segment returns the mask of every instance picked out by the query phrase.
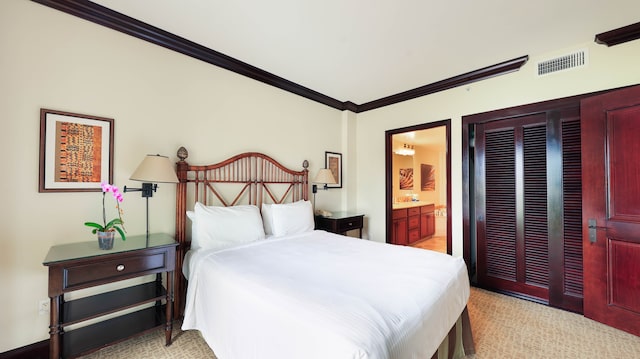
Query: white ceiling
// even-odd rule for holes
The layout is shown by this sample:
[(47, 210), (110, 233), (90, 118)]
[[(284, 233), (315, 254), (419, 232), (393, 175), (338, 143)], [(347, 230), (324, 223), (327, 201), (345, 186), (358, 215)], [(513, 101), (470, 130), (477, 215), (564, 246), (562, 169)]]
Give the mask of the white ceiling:
[(534, 56), (593, 41), (596, 34), (638, 22), (640, 0), (541, 0), (537, 1), (479, 0), (451, 0), (438, 2), (425, 0), (268, 0), (93, 0), (93, 2), (175, 34), (338, 100), (361, 104), (526, 55)]

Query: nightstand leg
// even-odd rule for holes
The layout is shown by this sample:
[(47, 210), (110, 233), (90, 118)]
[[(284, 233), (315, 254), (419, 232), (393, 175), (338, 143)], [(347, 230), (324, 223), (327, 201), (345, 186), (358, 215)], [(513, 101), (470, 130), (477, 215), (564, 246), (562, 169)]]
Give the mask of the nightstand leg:
[(49, 359), (60, 359), (60, 350), (61, 346), (60, 339), (61, 325), (60, 327), (59, 312), (60, 296), (56, 296), (54, 297), (50, 297), (50, 338), (50, 347), (49, 345), (50, 352)]
[(174, 282), (173, 284), (174, 272), (172, 271), (166, 273), (167, 286), (166, 305), (166, 318), (165, 335), (166, 339), (165, 344), (167, 346), (171, 345), (172, 341), (173, 314), (173, 300)]

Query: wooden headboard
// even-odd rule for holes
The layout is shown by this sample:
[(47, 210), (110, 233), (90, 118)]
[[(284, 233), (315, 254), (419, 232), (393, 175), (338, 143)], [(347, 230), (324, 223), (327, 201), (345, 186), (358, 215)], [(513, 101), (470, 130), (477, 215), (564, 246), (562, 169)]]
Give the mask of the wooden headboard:
[(187, 238), (189, 220), (188, 222), (185, 211), (191, 210), (197, 201), (207, 205), (231, 206), (246, 204), (256, 205), (260, 208), (263, 203), (285, 203), (308, 199), (309, 186), (308, 181), (308, 161), (304, 159), (301, 170), (293, 170), (285, 167), (275, 160), (265, 154), (254, 152), (242, 153), (220, 162), (207, 165), (191, 165), (186, 162), (189, 153), (184, 147), (180, 147), (177, 152), (178, 161), (176, 170), (179, 181), (176, 194), (176, 229), (175, 238), (178, 243), (174, 283), (176, 296), (174, 302), (174, 314), (181, 316), (183, 312), (184, 300), (186, 292), (186, 281), (182, 273), (182, 267), (185, 253), (190, 247), (190, 242)]

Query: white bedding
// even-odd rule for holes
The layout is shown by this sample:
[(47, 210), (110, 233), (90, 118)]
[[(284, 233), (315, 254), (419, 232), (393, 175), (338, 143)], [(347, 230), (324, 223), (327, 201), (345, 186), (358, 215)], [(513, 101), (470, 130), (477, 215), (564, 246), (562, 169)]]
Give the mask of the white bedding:
[(203, 249), (190, 253), (185, 268), (189, 278), (183, 330), (198, 329), (219, 359), (290, 359), (307, 358), (330, 359), (364, 358), (373, 359), (430, 358), (466, 306), (470, 293), (465, 264), (462, 259), (431, 251), (368, 241), (320, 231), (313, 231), (291, 236), (266, 239), (219, 251)]

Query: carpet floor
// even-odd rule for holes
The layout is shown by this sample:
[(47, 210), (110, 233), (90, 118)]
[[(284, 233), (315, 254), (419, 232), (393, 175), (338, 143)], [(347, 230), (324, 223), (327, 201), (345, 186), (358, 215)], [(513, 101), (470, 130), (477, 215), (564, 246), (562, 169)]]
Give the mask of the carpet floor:
[[(580, 315), (552, 308), (542, 305), (472, 287), (470, 300), (468, 305), (476, 350), (476, 355), (468, 355), (469, 359), (554, 359), (617, 358), (640, 358), (640, 338), (635, 336), (588, 319)], [(81, 358), (86, 359), (108, 358), (113, 359), (149, 358), (158, 359), (216, 358), (214, 354), (196, 331), (181, 331), (177, 322), (172, 346), (164, 347), (164, 334), (162, 330), (154, 331), (93, 353)]]

